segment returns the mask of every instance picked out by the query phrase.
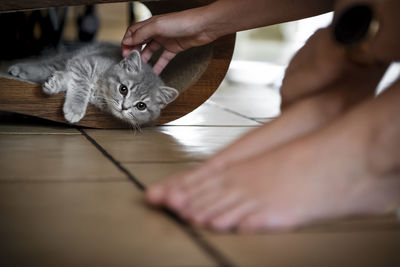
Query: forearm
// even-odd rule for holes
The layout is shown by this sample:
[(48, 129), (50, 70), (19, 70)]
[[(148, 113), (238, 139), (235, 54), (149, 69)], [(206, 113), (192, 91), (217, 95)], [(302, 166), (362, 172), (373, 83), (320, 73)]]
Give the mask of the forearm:
[(333, 0), (245, 0), (220, 0), (198, 9), (203, 19), (204, 28), (217, 37), (236, 32), (253, 28), (270, 25), (283, 22), (295, 20), (320, 14), (333, 10)]

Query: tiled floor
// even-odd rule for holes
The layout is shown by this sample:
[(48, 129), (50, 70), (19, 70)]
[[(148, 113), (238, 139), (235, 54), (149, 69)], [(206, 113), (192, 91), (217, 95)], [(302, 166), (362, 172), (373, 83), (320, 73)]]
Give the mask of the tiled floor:
[(276, 91), (266, 88), (225, 85), (209, 101), (192, 113), (176, 121), (160, 127), (146, 128), (141, 131), (80, 129), (7, 114), (0, 115), (0, 266), (400, 266), (400, 226), (393, 217), (375, 218), (354, 221), (334, 222), (328, 225), (313, 226), (293, 233), (270, 233), (254, 235), (218, 234), (190, 228), (168, 212), (147, 207), (142, 198), (144, 187), (182, 169), (193, 167), (222, 147), (259, 125), (258, 120), (267, 120), (273, 116), (279, 102)]
[[(105, 130), (79, 129), (18, 116), (0, 113), (0, 266), (275, 266), (400, 266), (400, 225), (394, 217), (370, 218), (361, 220), (343, 221), (310, 227), (291, 233), (269, 233), (254, 235), (218, 234), (190, 228), (168, 212), (148, 208), (142, 199), (144, 187), (178, 171), (195, 166), (203, 160), (240, 136), (279, 114), (279, 96), (276, 90), (260, 86), (244, 86), (225, 82), (209, 101), (190, 114), (161, 127), (147, 128), (139, 132), (128, 130)], [(117, 4), (98, 9), (101, 17), (110, 18), (99, 33), (100, 39), (119, 41), (125, 31), (126, 13), (126, 4)], [(74, 33), (67, 26), (66, 35), (73, 39)]]

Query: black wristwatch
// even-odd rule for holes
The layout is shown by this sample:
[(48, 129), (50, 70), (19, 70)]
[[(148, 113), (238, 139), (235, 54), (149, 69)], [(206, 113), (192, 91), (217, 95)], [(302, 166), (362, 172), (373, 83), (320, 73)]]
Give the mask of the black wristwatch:
[(347, 7), (341, 11), (334, 17), (332, 30), (335, 41), (341, 45), (345, 46), (348, 55), (351, 60), (360, 63), (369, 63), (369, 60), (366, 56), (366, 52), (370, 41), (375, 37), (379, 29), (379, 21), (372, 6), (364, 3), (356, 4)]

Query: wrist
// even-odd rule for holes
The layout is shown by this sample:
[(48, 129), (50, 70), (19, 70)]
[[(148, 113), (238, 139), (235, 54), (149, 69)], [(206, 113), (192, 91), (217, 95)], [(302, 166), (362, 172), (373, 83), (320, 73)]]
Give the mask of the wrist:
[(180, 17), (179, 18), (179, 23), (183, 23), (186, 35), (193, 37), (198, 37), (199, 41), (205, 44), (215, 40), (221, 36), (215, 31), (214, 26), (217, 22), (216, 21), (216, 17), (210, 10), (207, 6), (202, 6), (197, 8), (187, 10), (179, 13)]

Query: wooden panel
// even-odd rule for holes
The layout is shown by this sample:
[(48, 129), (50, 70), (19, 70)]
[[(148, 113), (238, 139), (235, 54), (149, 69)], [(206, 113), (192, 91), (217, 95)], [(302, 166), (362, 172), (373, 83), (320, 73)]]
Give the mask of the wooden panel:
[[(179, 118), (192, 111), (208, 99), (218, 87), (224, 78), (229, 66), (232, 57), (235, 40), (235, 35), (229, 35), (215, 41), (212, 45), (213, 48), (211, 60), (208, 62), (208, 66), (198, 81), (182, 93), (179, 98), (166, 108), (157, 122), (157, 124), (163, 124)], [(59, 122), (66, 123), (62, 113), (62, 106), (65, 95), (48, 96), (42, 93), (40, 85), (14, 80), (4, 78), (0, 78), (0, 110), (14, 112), (39, 117), (50, 120)], [(77, 125), (86, 127), (101, 128), (126, 128), (131, 127), (109, 115), (103, 113), (93, 106), (89, 106), (86, 115)], [(149, 8), (153, 14), (166, 13), (187, 8), (198, 6), (209, 1), (197, 1), (178, 1), (156, 2), (148, 3)], [(55, 1), (17, 1), (16, 3), (27, 6), (29, 2), (35, 4), (39, 2), (44, 6), (48, 3)], [(4, 10), (13, 4), (1, 3), (0, 10)], [(59, 1), (68, 4), (73, 1)], [(75, 1), (76, 2), (85, 3), (85, 1)]]
[[(45, 8), (63, 6), (72, 6), (85, 5), (106, 3), (127, 2), (123, 0), (64, 0), (60, 1), (44, 0), (20, 0), (16, 1), (0, 1), (0, 12), (25, 10)], [(155, 2), (167, 2), (167, 5), (161, 5), (161, 7), (175, 5), (173, 6), (179, 5), (183, 7), (185, 6), (194, 7), (193, 3), (194, 1), (170, 0), (140, 0), (140, 2), (144, 2), (148, 3)], [(214, 1), (211, 0), (197, 0), (195, 2), (199, 5), (209, 3)], [(182, 9), (189, 8), (187, 7)]]
[[(33, 9), (46, 8), (50, 7), (65, 6), (90, 5), (89, 4), (111, 3), (120, 2), (127, 2), (122, 0), (64, 0), (60, 1), (44, 0), (19, 0), (17, 1), (0, 1), (0, 11), (13, 11)], [(157, 1), (164, 1), (162, 0), (143, 0), (140, 2)]]

